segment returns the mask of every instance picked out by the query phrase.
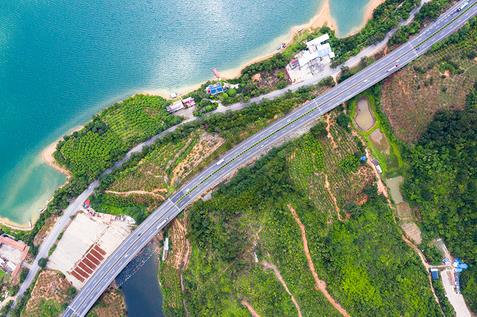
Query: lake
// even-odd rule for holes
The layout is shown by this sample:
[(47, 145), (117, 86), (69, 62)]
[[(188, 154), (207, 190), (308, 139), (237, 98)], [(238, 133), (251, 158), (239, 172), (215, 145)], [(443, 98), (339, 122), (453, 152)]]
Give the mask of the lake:
[[(321, 0), (240, 0), (234, 1), (212, 0), (100, 0), (92, 1), (40, 0), (34, 1), (2, 0), (0, 4), (0, 177), (0, 216), (21, 224), (34, 220), (53, 192), (65, 181), (65, 177), (44, 164), (40, 157), (41, 150), (72, 128), (85, 122), (98, 110), (136, 91), (164, 89), (169, 91), (201, 82), (212, 77), (211, 67), (223, 70), (234, 68), (252, 58), (275, 50), (279, 36), (286, 34), (293, 25), (305, 23), (319, 10)], [(340, 33), (344, 34), (361, 24), (367, 0), (331, 0), (331, 12), (338, 24)]]

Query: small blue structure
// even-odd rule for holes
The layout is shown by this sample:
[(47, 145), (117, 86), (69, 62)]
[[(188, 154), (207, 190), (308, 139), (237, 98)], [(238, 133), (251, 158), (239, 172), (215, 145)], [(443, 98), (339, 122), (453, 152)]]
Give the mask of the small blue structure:
[(211, 95), (214, 96), (216, 95), (224, 92), (224, 87), (223, 89), (222, 83), (218, 82), (218, 83), (211, 85), (210, 85), (206, 88), (206, 92)]
[(468, 265), (463, 262), (460, 258), (456, 258), (453, 263), (455, 279), (455, 290), (457, 294), (460, 294), (460, 274), (469, 267), (468, 266)]
[(438, 280), (439, 278), (439, 270), (436, 268), (431, 268), (430, 271), (432, 280)]
[(364, 162), (363, 163), (367, 161), (367, 159), (365, 155), (364, 155), (360, 157), (360, 162)]

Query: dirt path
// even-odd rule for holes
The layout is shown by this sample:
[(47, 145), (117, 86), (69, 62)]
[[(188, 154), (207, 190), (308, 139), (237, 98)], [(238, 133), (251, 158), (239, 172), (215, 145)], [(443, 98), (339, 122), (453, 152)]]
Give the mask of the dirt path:
[(241, 302), (241, 304), (247, 308), (250, 313), (252, 317), (261, 317), (254, 309), (249, 302), (244, 299)]
[(164, 201), (165, 197), (162, 195), (158, 193), (161, 192), (165, 192), (168, 190), (164, 189), (156, 189), (151, 192), (140, 190), (133, 190), (125, 192), (121, 192), (109, 190), (104, 191), (107, 192), (105, 193), (121, 196), (140, 195), (148, 195), (163, 199)]
[(315, 269), (308, 246), (305, 228), (294, 208), (289, 204), (288, 207), (298, 225), (300, 229), (303, 242), (304, 251), (306, 256), (308, 265), (313, 277), (315, 284), (315, 289), (321, 292), (324, 296), (335, 309), (343, 316), (347, 317), (351, 316), (347, 312), (328, 292), (326, 288), (326, 281), (320, 280), (318, 275)]
[(375, 174), (376, 178), (378, 193), (381, 193), (388, 201), (390, 204), (389, 197), (386, 187), (382, 181), (380, 175), (377, 170), (373, 163), (371, 162), (372, 160), (371, 154), (369, 152), (367, 148), (366, 150), (367, 164), (372, 168)]
[(276, 277), (282, 285), (288, 294), (290, 295), (291, 299), (297, 310), (298, 317), (302, 317), (301, 309), (298, 303), (295, 298), (289, 290), (286, 283), (277, 267), (273, 264), (268, 262), (263, 261), (262, 264), (263, 265), (265, 269), (269, 269), (273, 271)]
[(338, 146), (334, 139), (333, 135), (331, 133), (331, 118), (329, 114), (326, 115), (326, 119), (327, 127), (326, 125), (327, 136), (330, 140), (332, 144), (333, 148), (334, 149), (338, 148)]
[(336, 197), (334, 195), (331, 190), (331, 187), (329, 181), (328, 176), (325, 172), (324, 177), (325, 175), (325, 188), (327, 191), (332, 201), (335, 208), (336, 213), (339, 221), (343, 221), (343, 220), (340, 213), (340, 209), (338, 205)]

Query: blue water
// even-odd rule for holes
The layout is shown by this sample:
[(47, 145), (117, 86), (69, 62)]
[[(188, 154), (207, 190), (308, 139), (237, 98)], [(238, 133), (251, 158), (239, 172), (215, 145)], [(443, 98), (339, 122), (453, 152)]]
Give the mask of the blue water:
[[(99, 0), (91, 1), (41, 0), (1, 0), (0, 6), (0, 215), (18, 223), (26, 223), (37, 215), (55, 189), (66, 179), (42, 163), (39, 157), (40, 150), (72, 128), (85, 121), (101, 108), (115, 100), (142, 89), (161, 89), (171, 90), (206, 80), (212, 76), (210, 69), (216, 67), (221, 70), (237, 67), (247, 60), (275, 48), (277, 37), (284, 34), (294, 25), (307, 22), (318, 10), (321, 0), (240, 0), (233, 1), (215, 0)], [(361, 23), (363, 5), (368, 0), (332, 0), (332, 12), (336, 17), (341, 34)]]
[(146, 249), (144, 253), (133, 260), (125, 269), (116, 280), (117, 282), (127, 276), (129, 277), (121, 287), (122, 292), (124, 296), (127, 308), (127, 313), (128, 317), (163, 317), (162, 306), (162, 296), (159, 285), (157, 276), (158, 268), (157, 254), (147, 258), (152, 251)]

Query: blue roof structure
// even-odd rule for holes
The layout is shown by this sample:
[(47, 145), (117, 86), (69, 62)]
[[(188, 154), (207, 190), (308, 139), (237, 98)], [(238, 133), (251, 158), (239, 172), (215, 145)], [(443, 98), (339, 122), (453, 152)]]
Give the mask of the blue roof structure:
[(221, 83), (220, 82), (214, 85), (209, 85), (207, 88), (207, 92), (212, 95), (216, 95), (224, 92), (224, 89)]
[(430, 269), (431, 276), (433, 280), (438, 280), (439, 278), (439, 271), (437, 269), (433, 268)]

